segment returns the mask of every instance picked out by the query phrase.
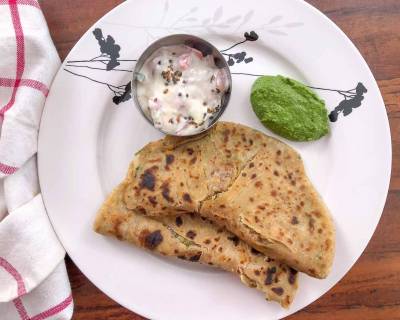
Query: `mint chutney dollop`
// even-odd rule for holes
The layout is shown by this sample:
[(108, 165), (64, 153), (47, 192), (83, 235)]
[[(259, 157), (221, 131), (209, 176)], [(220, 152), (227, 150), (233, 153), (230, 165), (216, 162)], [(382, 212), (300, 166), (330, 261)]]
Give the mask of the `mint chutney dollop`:
[(290, 140), (297, 141), (307, 141), (316, 140), (327, 134), (329, 130), (328, 112), (325, 106), (325, 102), (315, 93), (305, 85), (295, 80), (278, 75), (276, 76), (263, 76), (257, 79), (254, 83), (251, 90), (251, 102), (254, 112), (263, 124), (267, 128), (279, 135)]

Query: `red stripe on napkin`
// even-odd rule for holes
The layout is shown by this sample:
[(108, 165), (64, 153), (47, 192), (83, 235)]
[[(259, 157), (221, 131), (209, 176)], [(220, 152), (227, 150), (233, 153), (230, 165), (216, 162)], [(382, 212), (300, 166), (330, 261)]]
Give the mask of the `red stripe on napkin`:
[(18, 296), (20, 296), (26, 293), (26, 289), (22, 277), (18, 271), (6, 260), (4, 258), (0, 257), (0, 266), (2, 267), (16, 280), (17, 284), (17, 290)]
[[(29, 5), (37, 8), (40, 9), (40, 5), (39, 5), (38, 1), (34, 0), (17, 0), (16, 3), (20, 5)], [(9, 3), (9, 1), (7, 0), (0, 0), (0, 5), (8, 5)]]
[(61, 312), (62, 311), (68, 307), (72, 302), (73, 301), (72, 296), (73, 295), (69, 295), (65, 300), (49, 309), (29, 319), (32, 320), (42, 320)]
[(0, 172), (4, 174), (9, 175), (15, 173), (18, 169), (17, 167), (9, 166), (0, 162)]
[(48, 96), (49, 90), (47, 86), (43, 83), (36, 80), (30, 79), (22, 79), (21, 82), (21, 86), (25, 86), (28, 87), (41, 91), (46, 98)]
[[(31, 79), (20, 79), (20, 86), (24, 86), (32, 88), (41, 91), (46, 98), (48, 96), (49, 90), (47, 86), (43, 83), (39, 81)], [(0, 87), (13, 87), (15, 83), (16, 79), (6, 78), (0, 78)]]
[(4, 113), (12, 107), (15, 101), (16, 92), (21, 80), (24, 71), (25, 65), (25, 60), (24, 56), (25, 52), (24, 39), (24, 34), (23, 32), (17, 5), (18, 0), (9, 0), (9, 6), (15, 33), (17, 48), (16, 46), (17, 58), (16, 77), (11, 97), (9, 101), (5, 106), (0, 109), (0, 117), (4, 117)]
[(14, 305), (21, 319), (22, 320), (30, 320), (30, 319), (24, 306), (23, 305), (22, 300), (19, 298), (17, 298), (13, 300)]

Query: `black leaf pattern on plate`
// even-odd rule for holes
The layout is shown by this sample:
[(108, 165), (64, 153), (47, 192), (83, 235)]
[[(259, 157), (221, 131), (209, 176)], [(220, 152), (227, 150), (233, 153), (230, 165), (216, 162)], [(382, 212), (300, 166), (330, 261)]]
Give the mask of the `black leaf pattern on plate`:
[(255, 31), (251, 31), (249, 34), (249, 32), (245, 32), (244, 36), (247, 41), (254, 41), (258, 40), (259, 36), (258, 35)]
[(102, 30), (100, 28), (96, 28), (92, 32), (99, 45), (100, 55), (90, 59), (71, 60), (67, 61), (64, 70), (72, 75), (86, 79), (92, 82), (106, 86), (114, 95), (112, 101), (117, 105), (130, 99), (131, 99), (131, 83), (129, 82), (123, 85), (114, 85), (107, 82), (96, 79), (91, 75), (87, 75), (71, 71), (70, 68), (75, 68), (105, 71), (115, 71), (131, 73), (133, 72), (131, 68), (124, 69), (120, 68), (115, 68), (123, 62), (135, 62), (137, 59), (119, 59), (121, 47), (116, 43), (113, 37), (109, 35), (105, 38), (104, 38)]
[[(101, 29), (97, 28), (92, 32), (100, 47), (100, 55), (91, 59), (81, 60), (67, 61), (65, 67), (75, 67), (108, 71), (119, 71), (132, 73), (131, 69), (115, 69), (122, 62), (135, 62), (137, 59), (119, 59), (121, 47), (116, 43), (113, 37), (109, 35), (105, 39)], [(364, 94), (368, 92), (367, 89), (360, 81), (355, 88), (350, 90), (339, 90), (308, 86), (312, 89), (336, 92), (344, 98), (329, 114), (329, 118), (331, 122), (336, 122), (341, 114), (345, 117), (352, 113), (353, 109), (361, 107), (364, 98)], [(117, 86), (91, 77), (86, 75), (77, 73), (65, 68), (65, 71), (78, 77), (84, 78), (98, 84), (105, 85), (114, 95), (112, 99), (113, 103), (117, 105), (132, 98), (131, 82), (130, 81), (123, 85)], [(258, 41), (259, 37), (255, 31), (244, 32), (244, 39), (235, 43), (229, 47), (220, 51), (223, 55), (227, 56), (227, 62), (229, 66), (233, 66), (237, 63), (249, 63), (253, 61), (253, 57), (248, 57), (246, 51), (241, 51), (233, 53), (228, 52), (234, 48), (246, 42)], [(213, 18), (216, 22), (222, 18), (222, 8), (217, 8)], [(264, 75), (241, 72), (232, 72), (232, 75), (239, 75), (259, 77)], [(87, 65), (77, 65), (77, 63), (100, 63), (107, 68), (92, 67)], [(287, 28), (300, 26), (303, 24), (295, 22), (285, 25)], [(276, 16), (270, 20), (270, 24), (281, 20), (281, 16)], [(249, 11), (243, 20), (247, 20), (254, 12)], [(228, 22), (237, 21), (239, 16), (233, 16)], [(190, 12), (196, 11), (198, 7), (194, 7)], [(207, 25), (211, 20), (205, 22)]]
[(367, 88), (360, 82), (359, 82), (356, 88), (348, 91), (337, 91), (345, 98), (338, 105), (338, 106), (333, 109), (329, 114), (329, 118), (331, 122), (336, 122), (340, 113), (344, 116), (347, 116), (352, 113), (353, 109), (360, 107), (364, 98), (364, 94), (368, 92)]
[[(319, 87), (307, 86), (311, 89), (325, 91), (335, 92), (339, 94), (344, 98), (330, 113), (328, 117), (331, 122), (336, 122), (340, 114), (342, 113), (344, 117), (345, 117), (352, 113), (353, 109), (358, 108), (362, 105), (362, 101), (365, 99), (364, 94), (368, 92), (367, 88), (366, 88), (362, 82), (359, 82), (355, 88), (348, 90), (344, 90), (324, 88)], [(265, 75), (261, 74), (258, 74), (239, 72), (232, 72), (231, 75), (239, 75), (257, 77), (261, 77)]]
[(251, 41), (249, 42), (257, 41), (259, 37), (257, 33), (255, 31), (251, 31), (249, 32), (245, 32), (243, 36), (245, 40), (242, 40), (234, 44), (228, 48), (226, 49), (220, 50), (223, 55), (227, 56), (227, 62), (229, 66), (233, 66), (237, 63), (243, 63), (241, 62), (249, 63), (253, 61), (253, 57), (247, 57), (247, 52), (243, 51), (238, 52), (234, 53), (230, 53), (228, 52), (239, 45), (243, 44), (246, 42)]
[(111, 70), (120, 65), (118, 59), (120, 56), (119, 52), (120, 52), (121, 47), (115, 43), (115, 42), (114, 38), (109, 35), (105, 39), (104, 37), (101, 29), (100, 28), (96, 28), (93, 32), (93, 34), (98, 42), (98, 43), (100, 47), (100, 52), (104, 55), (108, 56), (110, 59), (106, 67), (107, 70)]
[(112, 100), (117, 105), (121, 103), (129, 100), (132, 98), (131, 93), (131, 82), (129, 82), (125, 85), (123, 93), (120, 95), (115, 95)]

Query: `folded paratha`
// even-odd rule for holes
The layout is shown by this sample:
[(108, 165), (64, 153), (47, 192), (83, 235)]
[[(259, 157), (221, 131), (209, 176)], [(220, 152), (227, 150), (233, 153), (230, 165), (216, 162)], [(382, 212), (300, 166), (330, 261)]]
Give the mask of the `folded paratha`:
[(298, 153), (286, 144), (243, 125), (224, 122), (220, 122), (203, 135), (189, 138), (170, 137), (151, 143), (138, 152), (129, 169), (125, 194), (125, 201), (128, 208), (136, 210), (148, 216), (165, 216), (176, 215), (182, 212), (195, 212), (223, 226), (260, 251), (314, 277), (324, 278), (328, 275), (333, 261), (335, 244), (335, 230), (329, 211), (306, 175), (302, 161)]
[(115, 189), (102, 206), (96, 218), (94, 226), (95, 231), (102, 234), (114, 236), (121, 240), (125, 240), (139, 246), (166, 256), (172, 256), (194, 262), (198, 261), (204, 264), (212, 265), (234, 273), (238, 274), (242, 282), (263, 292), (267, 300), (276, 301), (286, 308), (292, 303), (298, 284), (298, 275), (296, 271), (286, 265), (274, 260), (251, 248), (245, 243), (231, 233), (207, 220), (193, 214), (184, 214), (173, 217), (151, 218), (126, 208), (123, 197), (127, 185), (123, 183)]

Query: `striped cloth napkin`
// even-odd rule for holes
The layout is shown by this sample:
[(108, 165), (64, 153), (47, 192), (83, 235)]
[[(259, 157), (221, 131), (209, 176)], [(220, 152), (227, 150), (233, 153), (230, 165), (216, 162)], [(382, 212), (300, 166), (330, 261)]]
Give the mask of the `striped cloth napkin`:
[(60, 61), (49, 34), (46, 23), (38, 2), (34, 0), (0, 0), (0, 320), (12, 320), (71, 319), (73, 310), (71, 290), (64, 262), (65, 252), (54, 232), (47, 216), (39, 189), (36, 158), (39, 122), (48, 90), (54, 76), (60, 65)]

